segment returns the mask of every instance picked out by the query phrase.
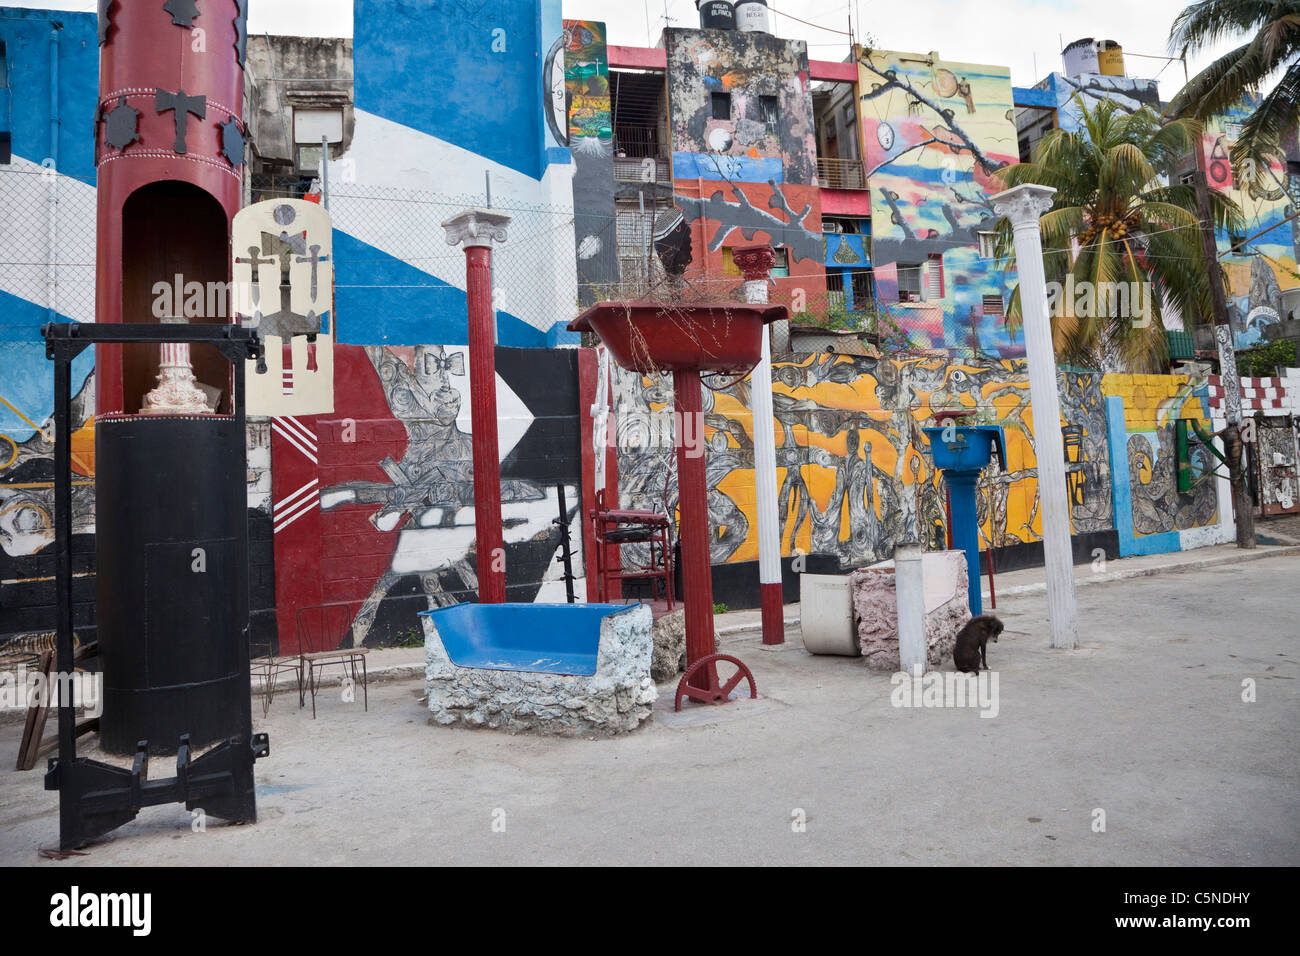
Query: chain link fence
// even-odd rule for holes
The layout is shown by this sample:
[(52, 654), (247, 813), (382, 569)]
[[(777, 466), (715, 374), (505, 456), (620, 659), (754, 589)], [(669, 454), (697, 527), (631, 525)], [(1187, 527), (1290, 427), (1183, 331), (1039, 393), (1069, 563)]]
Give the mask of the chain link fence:
[[(0, 168), (0, 290), (61, 316), (80, 321), (94, 320), (96, 206), (94, 188), (55, 174), (54, 170), (14, 159), (14, 163)], [(15, 324), (11, 315), (0, 317), (0, 324)]]
[[(328, 206), (337, 230), (358, 242), (336, 242), (336, 283), (339, 290), (354, 290), (386, 308), (415, 307), (422, 290), (462, 290), (466, 287), (464, 247), (448, 245), (442, 223), (466, 209), (488, 206), (510, 216), (506, 240), (493, 247), (494, 305), (543, 333), (577, 315), (581, 303), (614, 298), (660, 300), (744, 300), (744, 281), (737, 268), (720, 275), (694, 275), (675, 283), (666, 276), (654, 248), (655, 224), (667, 210), (652, 205), (642, 211), (622, 208), (608, 219), (580, 213), (584, 241), (575, 241), (575, 217), (572, 208), (525, 201), (509, 195), (454, 195), (349, 182), (346, 164), (332, 164)], [(95, 316), (95, 189), (58, 177), (38, 165), (0, 168), (0, 290), (77, 321), (93, 321)], [(769, 285), (769, 301), (789, 307), (794, 323), (848, 331), (870, 330), (888, 310), (864, 293), (870, 282), (856, 282), (851, 296), (821, 276), (809, 276), (806, 282), (784, 280)], [(307, 196), (315, 177), (293, 173), (259, 173), (248, 176), (249, 201)], [(593, 245), (607, 257), (589, 265)], [(696, 269), (703, 253), (695, 249)]]

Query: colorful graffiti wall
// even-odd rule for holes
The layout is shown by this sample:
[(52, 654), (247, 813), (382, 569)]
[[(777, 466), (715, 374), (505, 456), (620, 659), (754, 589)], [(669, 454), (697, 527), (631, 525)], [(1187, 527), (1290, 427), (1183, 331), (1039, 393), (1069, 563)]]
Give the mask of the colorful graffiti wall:
[(349, 151), (335, 159), (331, 180), (331, 213), (335, 222), (336, 296), (341, 343), (410, 346), (424, 342), (465, 343), (466, 309), (464, 252), (447, 246), (441, 223), (467, 207), (486, 205), (490, 183), (492, 205), (514, 213), (508, 238), (493, 254), (500, 344), (539, 347), (577, 340), (563, 330), (576, 308), (573, 166), (567, 143), (565, 38), (559, 0), (503, 0), (490, 4), (462, 4), (431, 0), (354, 0), (355, 127)]
[[(334, 414), (273, 419), (271, 428), (276, 580), (280, 647), (292, 651), (303, 640), (376, 645), (403, 641), (419, 628), (418, 611), (474, 599), (478, 587), (467, 347), (422, 345), (413, 347), (345, 346), (336, 349), (336, 409)], [(564, 601), (562, 568), (557, 561), (560, 541), (558, 488), (563, 488), (569, 522), (577, 522), (581, 468), (578, 441), (576, 351), (498, 348), (496, 356), (503, 516), (508, 601)], [(581, 556), (575, 551), (575, 573), (581, 578)], [(571, 527), (574, 542), (582, 540), (577, 523)]]
[(564, 20), (564, 54), (566, 97), (568, 104), (568, 143), (575, 165), (573, 184), (576, 255), (579, 302), (585, 306), (598, 300), (602, 288), (619, 282), (619, 270), (614, 202), (613, 131), (605, 23), (593, 21)]
[(1018, 159), (1010, 77), (1008, 68), (942, 61), (934, 54), (859, 51), (860, 114), (863, 122), (867, 173), (871, 189), (872, 221), (871, 252), (877, 293), (918, 346), (951, 349), (997, 357), (1023, 356), (1023, 340), (1002, 318), (1011, 285), (995, 259), (980, 257), (980, 232), (992, 232), (997, 222), (988, 198), (1000, 190), (992, 174)]
[(1297, 245), (1300, 241), (1300, 225), (1285, 222), (1300, 206), (1300, 193), (1294, 186), (1285, 164), (1280, 158), (1270, 163), (1251, 163), (1235, 168), (1231, 156), (1240, 125), (1251, 112), (1245, 104), (1212, 121), (1207, 128), (1202, 145), (1209, 184), (1237, 202), (1245, 215), (1243, 234), (1233, 238), (1222, 232), (1218, 238), (1219, 248), (1226, 252), (1235, 242), (1257, 236), (1241, 245), (1240, 253), (1221, 257), (1226, 276), (1229, 316), (1237, 348), (1261, 344), (1267, 340), (1266, 328), (1286, 317), (1281, 293), (1300, 286), (1300, 273), (1297, 269)]
[(1056, 127), (1072, 132), (1080, 128), (1082, 108), (1091, 109), (1104, 100), (1114, 103), (1123, 111), (1133, 113), (1147, 105), (1159, 112), (1160, 107), (1159, 86), (1156, 80), (1131, 77), (1086, 73), (1071, 77), (1054, 72), (1037, 86), (1041, 89), (1047, 89), (1056, 105)]
[(814, 127), (805, 43), (761, 33), (670, 29), (665, 31), (675, 201), (691, 229), (693, 260), (686, 275), (719, 278), (730, 276), (736, 286), (741, 280), (728, 260), (731, 247), (766, 241), (785, 249), (788, 274), (775, 279), (778, 291), (813, 285), (824, 289), (823, 248)]
[[(1180, 418), (1194, 421), (1209, 430), (1207, 382), (1183, 376), (1107, 374), (1103, 381), (1111, 451), (1116, 473), (1115, 511), (1121, 554), (1144, 554), (1178, 550), (1186, 546), (1181, 535), (1191, 533), (1198, 543), (1216, 543), (1203, 533), (1219, 521), (1219, 483), (1214, 479), (1197, 480), (1190, 491), (1182, 492), (1177, 487), (1178, 460), (1175, 425)], [(1188, 451), (1192, 475), (1208, 475), (1218, 463), (1209, 450), (1194, 441)]]
[[(932, 547), (943, 547), (946, 524), (942, 481), (932, 466), (922, 429), (936, 410), (955, 408), (985, 409), (1005, 425), (1008, 455), (1006, 470), (992, 468), (978, 488), (983, 543), (1001, 549), (1008, 562), (1021, 552), (1031, 561), (1032, 543), (1041, 540), (1034, 433), (1024, 362), (1005, 360), (953, 363), (938, 357), (897, 359), (813, 354), (777, 356), (773, 371), (782, 554), (834, 554), (842, 567), (858, 567), (891, 557), (896, 541), (916, 533)], [(757, 560), (750, 395), (747, 381), (705, 395), (705, 432), (714, 564)], [(1105, 547), (1113, 527), (1106, 417), (1100, 372), (1062, 371), (1058, 377), (1067, 445), (1069, 491), (1074, 534)], [(646, 448), (644, 422), (671, 404), (671, 387), (665, 382), (621, 371), (614, 381), (621, 506), (672, 511), (676, 498), (671, 447)]]

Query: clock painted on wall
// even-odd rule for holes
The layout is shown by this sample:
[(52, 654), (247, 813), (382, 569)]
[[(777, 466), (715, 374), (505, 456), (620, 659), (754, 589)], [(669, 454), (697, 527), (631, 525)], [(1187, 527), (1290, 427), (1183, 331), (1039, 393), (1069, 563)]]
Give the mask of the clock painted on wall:
[(562, 34), (552, 45), (544, 62), (543, 81), (543, 91), (547, 106), (545, 113), (549, 129), (556, 140), (562, 146), (569, 145), (567, 105), (567, 94), (564, 51), (564, 38)]
[(895, 137), (895, 133), (893, 128), (888, 122), (882, 122), (878, 124), (876, 133), (878, 141), (881, 147), (887, 151), (891, 149), (894, 143)]

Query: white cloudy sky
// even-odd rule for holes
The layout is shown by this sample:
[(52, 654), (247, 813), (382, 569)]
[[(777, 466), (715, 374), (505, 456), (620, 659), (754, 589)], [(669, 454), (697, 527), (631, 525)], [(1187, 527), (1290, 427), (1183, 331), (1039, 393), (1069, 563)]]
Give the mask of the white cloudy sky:
[[(1162, 98), (1170, 99), (1182, 83), (1182, 64), (1141, 58), (1133, 54), (1168, 55), (1167, 36), (1173, 19), (1189, 0), (955, 0), (769, 0), (777, 35), (807, 40), (813, 59), (842, 60), (848, 53), (847, 36), (829, 30), (847, 32), (849, 14), (884, 48), (914, 52), (937, 51), (945, 59), (1009, 65), (1015, 85), (1029, 85), (1059, 66), (1062, 44), (1087, 35), (1118, 40), (1124, 48), (1129, 75), (1160, 76)], [(611, 44), (635, 46), (655, 41), (663, 25), (693, 26), (699, 23), (693, 0), (563, 0), (564, 16), (606, 21)], [(250, 31), (257, 32), (331, 36), (352, 34), (352, 0), (250, 0)], [(75, 10), (95, 10), (95, 0), (29, 0), (25, 3), (0, 0), (0, 6), (36, 6)], [(1189, 63), (1192, 75), (1212, 58), (1204, 56)], [(817, 29), (780, 14), (786, 13), (828, 29)], [(1236, 44), (1224, 43), (1212, 52), (1222, 52)]]

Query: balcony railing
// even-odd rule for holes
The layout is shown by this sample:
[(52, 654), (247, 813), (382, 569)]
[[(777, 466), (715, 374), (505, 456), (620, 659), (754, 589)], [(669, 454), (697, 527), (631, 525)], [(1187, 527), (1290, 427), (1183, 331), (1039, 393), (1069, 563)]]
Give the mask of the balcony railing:
[(617, 124), (614, 133), (614, 146), (616, 155), (632, 158), (646, 158), (666, 159), (667, 157), (659, 138), (659, 131), (656, 127), (626, 124)]
[(818, 157), (817, 162), (819, 183), (822, 188), (863, 190), (867, 188), (865, 173), (861, 159), (841, 159)]

